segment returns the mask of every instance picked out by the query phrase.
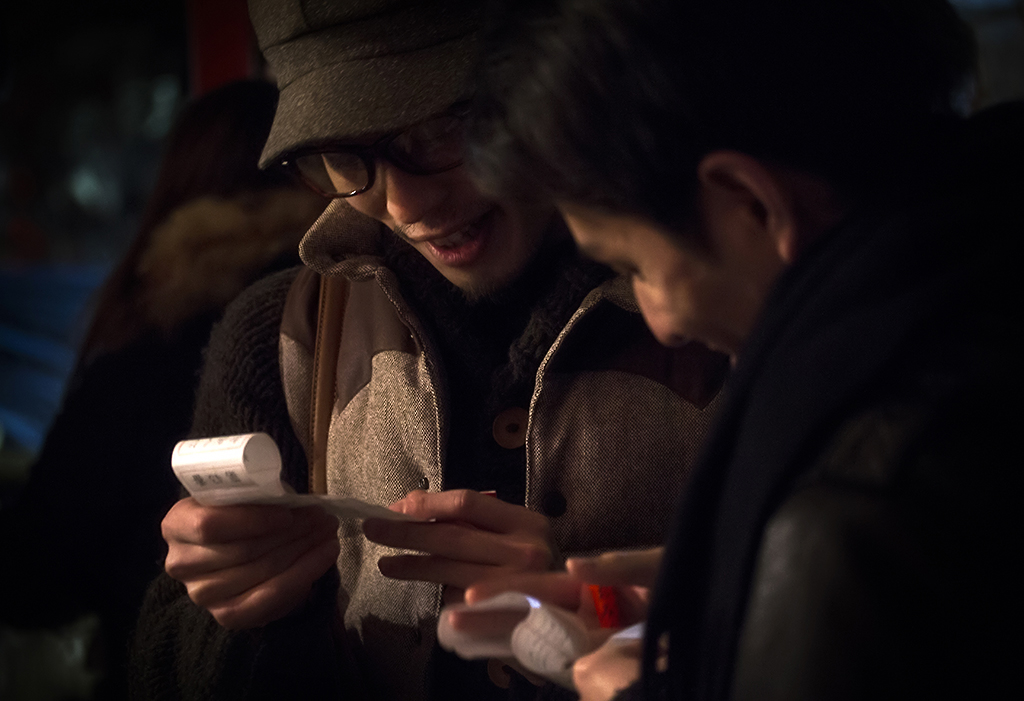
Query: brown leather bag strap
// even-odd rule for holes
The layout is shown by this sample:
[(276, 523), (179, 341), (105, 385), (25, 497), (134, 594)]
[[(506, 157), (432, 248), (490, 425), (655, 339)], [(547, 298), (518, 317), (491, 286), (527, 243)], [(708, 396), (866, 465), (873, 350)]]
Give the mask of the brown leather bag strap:
[(336, 392), (336, 372), (348, 287), (345, 277), (320, 275), (319, 304), (313, 362), (310, 423), (312, 454), (309, 473), (309, 492), (315, 494), (325, 494), (327, 490), (326, 468), (328, 435)]

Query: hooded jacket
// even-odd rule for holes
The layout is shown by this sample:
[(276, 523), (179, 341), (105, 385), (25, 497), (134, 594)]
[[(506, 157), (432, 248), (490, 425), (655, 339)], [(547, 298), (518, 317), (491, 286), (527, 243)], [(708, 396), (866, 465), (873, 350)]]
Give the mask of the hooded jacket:
[[(202, 384), (193, 435), (210, 435), (265, 430), (281, 445), (285, 478), (303, 492), (307, 488), (306, 445), (316, 311), (316, 274), (345, 276), (350, 285), (343, 316), (335, 401), (328, 443), (328, 491), (387, 505), (415, 489), (451, 489), (452, 372), (439, 345), (438, 328), (424, 320), (422, 301), (407, 298), (408, 287), (385, 262), (381, 243), (394, 235), (337, 200), (308, 233), (300, 249), (308, 270), (276, 277), (245, 294), (215, 334)], [(714, 398), (728, 366), (724, 357), (694, 343), (674, 350), (661, 347), (645, 327), (623, 279), (611, 279), (582, 292), (541, 352), (522, 405), (483, 407), (495, 436), (518, 461), (523, 504), (550, 517), (555, 542), (562, 555), (658, 545), (714, 407)], [(336, 573), (329, 573), (304, 609), (254, 634), (229, 635), (188, 602), (183, 589), (166, 579), (155, 586), (140, 624), (140, 639), (147, 638), (141, 659), (147, 697), (172, 698), (164, 684), (191, 661), (207, 671), (188, 680), (185, 698), (273, 698), (275, 692), (341, 698), (354, 692), (357, 678), (372, 699), (415, 699), (441, 695), (431, 674), (441, 590), (437, 585), (386, 579), (377, 568), (378, 557), (398, 552), (366, 541), (357, 523), (344, 522), (339, 530), (342, 546)], [(542, 296), (513, 346), (522, 341), (553, 301)], [(653, 408), (638, 414), (629, 408), (639, 402)], [(523, 421), (496, 421), (512, 415)]]

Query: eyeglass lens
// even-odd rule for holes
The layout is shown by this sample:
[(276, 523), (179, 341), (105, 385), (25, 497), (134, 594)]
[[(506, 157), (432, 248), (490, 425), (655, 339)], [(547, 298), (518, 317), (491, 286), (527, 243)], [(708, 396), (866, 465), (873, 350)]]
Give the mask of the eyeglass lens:
[(446, 169), (458, 164), (463, 157), (464, 135), (464, 121), (456, 116), (445, 115), (417, 125), (395, 136), (387, 145), (385, 151), (387, 157), (398, 165), (412, 172), (425, 174)]
[(304, 179), (323, 193), (344, 196), (356, 194), (365, 190), (371, 182), (372, 153), (376, 153), (408, 172), (419, 175), (438, 173), (459, 165), (463, 157), (464, 135), (464, 119), (457, 115), (443, 115), (414, 126), (391, 137), (386, 138), (372, 146), (359, 149), (316, 152), (297, 156), (294, 161)]
[(370, 175), (362, 157), (352, 152), (337, 151), (324, 153), (313, 153), (300, 156), (294, 161), (304, 178), (323, 193), (344, 195), (359, 192), (367, 187)]

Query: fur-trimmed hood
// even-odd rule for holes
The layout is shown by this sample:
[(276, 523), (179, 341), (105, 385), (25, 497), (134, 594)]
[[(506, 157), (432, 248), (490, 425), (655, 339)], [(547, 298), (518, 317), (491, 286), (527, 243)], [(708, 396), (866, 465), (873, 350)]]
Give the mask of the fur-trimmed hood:
[(221, 309), (278, 259), (290, 257), (298, 264), (298, 244), (308, 228), (324, 209), (325, 201), (311, 192), (291, 187), (231, 198), (203, 197), (177, 208), (153, 231), (151, 243), (140, 259), (136, 272), (140, 284), (139, 307), (147, 324), (168, 334), (192, 316)]

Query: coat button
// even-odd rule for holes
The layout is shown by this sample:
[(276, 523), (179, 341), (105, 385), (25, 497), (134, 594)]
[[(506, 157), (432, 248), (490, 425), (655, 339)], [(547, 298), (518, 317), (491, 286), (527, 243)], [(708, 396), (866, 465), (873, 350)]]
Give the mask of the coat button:
[(516, 449), (525, 445), (527, 428), (529, 415), (526, 409), (513, 407), (499, 413), (492, 424), (492, 434), (497, 444), (506, 449)]
[(425, 476), (421, 476), (419, 480), (417, 485), (417, 489), (425, 491), (429, 490), (429, 479)]
[(543, 514), (551, 518), (556, 518), (561, 516), (567, 511), (567, 502), (563, 494), (557, 490), (553, 490), (542, 497), (540, 505), (540, 509)]

